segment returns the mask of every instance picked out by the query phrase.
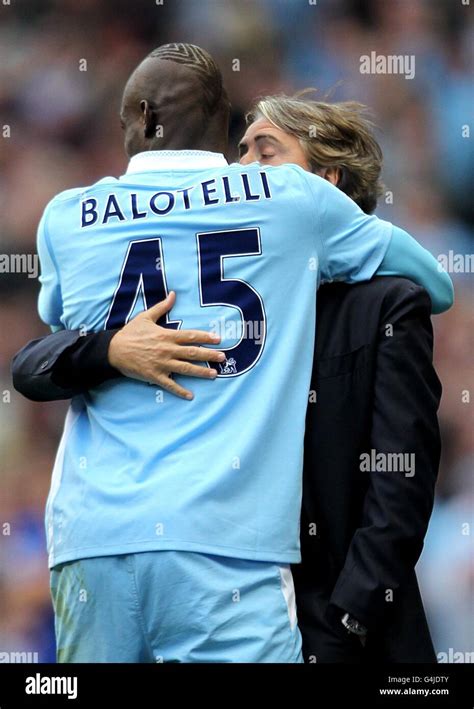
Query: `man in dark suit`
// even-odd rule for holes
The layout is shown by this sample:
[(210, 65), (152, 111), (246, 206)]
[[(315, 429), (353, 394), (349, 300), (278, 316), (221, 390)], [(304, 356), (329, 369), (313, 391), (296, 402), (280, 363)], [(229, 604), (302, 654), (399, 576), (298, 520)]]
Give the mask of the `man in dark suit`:
[[(359, 285), (333, 284), (321, 287), (318, 296), (318, 329), (312, 383), (317, 402), (309, 404), (306, 424), (303, 504), (301, 526), (302, 564), (293, 568), (299, 622), (306, 662), (436, 662), (414, 569), (421, 551), (432, 508), (440, 453), (440, 443), (437, 416), (441, 387), (432, 364), (433, 337), (430, 316), (431, 304), (425, 291), (408, 280), (397, 278), (374, 278), (371, 282)], [(372, 451), (401, 454), (415, 461), (414, 470), (389, 470), (385, 465), (362, 465), (365, 454), (373, 458)], [(358, 622), (351, 632), (340, 622), (346, 613)]]
[[(319, 289), (317, 307), (317, 337), (312, 383), (306, 422), (303, 501), (301, 525), (302, 565), (293, 566), (299, 624), (303, 638), (303, 654), (308, 662), (436, 662), (414, 569), (421, 552), (433, 503), (440, 453), (440, 442), (437, 413), (442, 389), (432, 364), (433, 338), (430, 317), (432, 304), (426, 291), (405, 279), (376, 278), (364, 285), (326, 284)], [(242, 161), (276, 164), (289, 160), (333, 182), (369, 214), (374, 211), (381, 191), (380, 178), (382, 153), (360, 104), (305, 101), (304, 94), (294, 98), (268, 97), (260, 100), (248, 116), (249, 127), (240, 144)]]
[[(301, 530), (303, 564), (293, 567), (299, 622), (307, 662), (435, 662), (435, 658), (414, 569), (421, 550), (432, 507), (440, 452), (437, 410), (442, 389), (432, 366), (431, 301), (425, 290), (404, 279), (384, 277), (359, 285), (327, 284), (318, 293), (318, 331), (305, 441), (304, 489)], [(195, 346), (207, 342), (202, 334), (193, 338), (155, 326), (155, 322), (173, 306), (174, 295), (131, 321), (124, 329), (85, 335), (64, 330), (26, 345), (13, 359), (14, 386), (27, 397), (37, 400), (67, 399), (112, 377), (127, 375), (158, 383), (179, 395), (187, 393), (170, 376), (174, 372), (199, 374), (191, 363), (188, 372), (173, 369), (173, 363), (180, 359), (205, 361), (207, 350)], [(381, 163), (381, 152), (357, 104), (333, 104), (280, 98), (260, 102), (250, 116), (249, 124), (271, 125), (271, 131), (248, 131), (241, 143), (242, 162), (295, 162), (335, 183), (369, 213), (376, 207)], [(304, 123), (310, 121), (317, 138), (304, 139), (310, 134)]]

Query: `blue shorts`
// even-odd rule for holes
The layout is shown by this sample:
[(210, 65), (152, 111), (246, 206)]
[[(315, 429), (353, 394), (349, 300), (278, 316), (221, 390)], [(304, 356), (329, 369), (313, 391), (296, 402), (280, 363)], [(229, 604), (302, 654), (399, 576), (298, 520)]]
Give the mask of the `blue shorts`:
[(297, 624), (293, 582), (289, 565), (243, 560), (183, 551), (158, 551), (90, 558), (60, 564), (51, 570), (51, 589), (54, 606), (58, 662), (131, 662), (207, 662), (302, 663), (301, 638)]

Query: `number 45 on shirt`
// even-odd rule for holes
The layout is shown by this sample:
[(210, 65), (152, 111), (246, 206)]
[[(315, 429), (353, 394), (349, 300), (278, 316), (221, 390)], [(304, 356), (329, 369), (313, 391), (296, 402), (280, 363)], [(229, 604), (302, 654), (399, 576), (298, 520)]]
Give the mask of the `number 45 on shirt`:
[[(224, 277), (225, 260), (234, 257), (259, 257), (262, 253), (259, 228), (200, 233), (196, 234), (198, 255), (198, 273), (201, 307), (226, 306), (240, 311), (242, 337), (231, 349), (223, 350), (226, 355), (226, 363), (206, 363), (216, 369), (220, 377), (239, 376), (255, 366), (262, 353), (265, 344), (266, 324), (264, 304), (260, 295), (249, 283), (239, 279), (229, 279)], [(105, 325), (105, 329), (121, 328), (128, 322), (141, 295), (146, 309), (164, 299), (168, 294), (161, 236), (153, 239), (130, 241)], [(177, 329), (181, 327), (183, 321), (172, 321), (167, 313), (159, 322), (159, 326)], [(258, 339), (246, 337), (249, 323), (255, 327), (258, 322), (262, 334)]]

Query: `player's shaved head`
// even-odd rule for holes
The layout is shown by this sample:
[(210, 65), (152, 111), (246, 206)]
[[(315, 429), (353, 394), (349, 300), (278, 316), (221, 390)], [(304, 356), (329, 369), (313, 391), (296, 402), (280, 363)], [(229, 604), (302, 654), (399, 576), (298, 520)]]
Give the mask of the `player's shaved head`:
[(122, 99), (121, 120), (125, 133), (125, 149), (129, 157), (141, 151), (168, 149), (172, 150), (195, 149), (224, 152), (227, 146), (228, 126), (230, 106), (219, 68), (209, 53), (195, 45), (178, 43), (162, 45), (149, 54), (134, 71), (127, 82)]

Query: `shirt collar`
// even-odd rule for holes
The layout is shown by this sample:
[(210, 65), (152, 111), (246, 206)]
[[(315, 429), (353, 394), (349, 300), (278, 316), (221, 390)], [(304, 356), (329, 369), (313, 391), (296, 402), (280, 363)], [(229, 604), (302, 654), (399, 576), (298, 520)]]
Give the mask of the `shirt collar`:
[(158, 151), (148, 151), (139, 153), (131, 157), (126, 174), (147, 172), (149, 171), (203, 169), (228, 165), (227, 161), (223, 154), (208, 151), (194, 150), (162, 150)]

